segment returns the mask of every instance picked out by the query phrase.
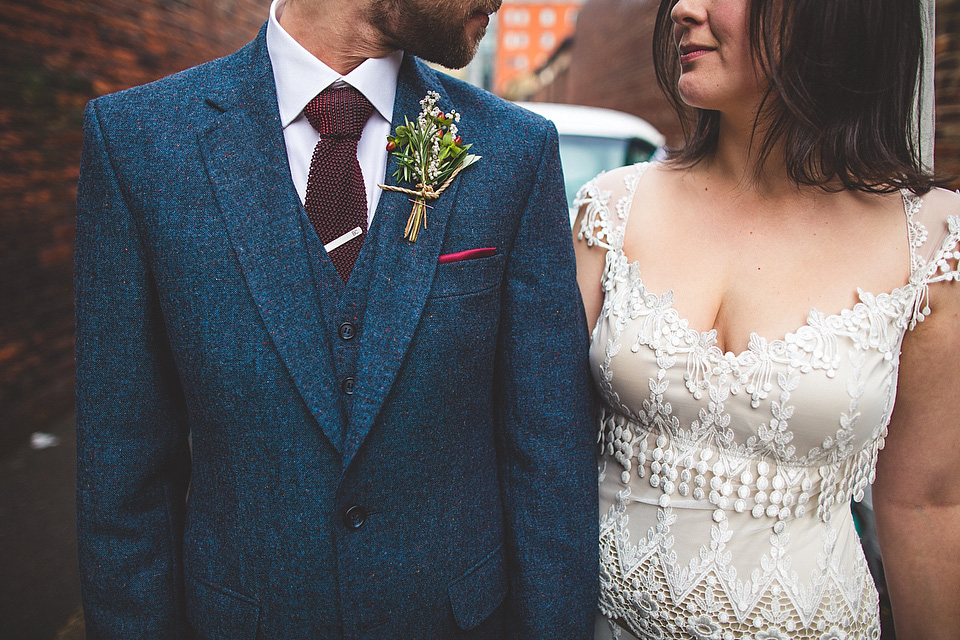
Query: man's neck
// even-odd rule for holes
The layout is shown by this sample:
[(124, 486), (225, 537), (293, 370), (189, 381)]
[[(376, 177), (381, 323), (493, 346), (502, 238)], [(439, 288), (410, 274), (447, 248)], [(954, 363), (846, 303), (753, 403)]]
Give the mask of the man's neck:
[(346, 2), (339, 0), (287, 0), (282, 6), (282, 12), (278, 12), (278, 20), (285, 31), (309, 52), (339, 74), (346, 75), (369, 58), (381, 58), (391, 53), (392, 49), (383, 44), (380, 32), (370, 24), (366, 17), (366, 2), (353, 0)]

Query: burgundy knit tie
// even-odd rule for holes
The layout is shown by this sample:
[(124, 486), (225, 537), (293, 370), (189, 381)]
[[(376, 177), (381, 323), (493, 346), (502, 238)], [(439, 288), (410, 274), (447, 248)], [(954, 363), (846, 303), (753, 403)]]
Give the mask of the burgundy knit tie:
[(347, 281), (361, 249), (367, 228), (367, 206), (365, 186), (357, 156), (357, 147), (363, 128), (374, 108), (359, 91), (349, 86), (327, 88), (307, 104), (304, 110), (305, 116), (320, 136), (312, 157), (308, 178), (304, 207), (313, 226), (343, 281)]

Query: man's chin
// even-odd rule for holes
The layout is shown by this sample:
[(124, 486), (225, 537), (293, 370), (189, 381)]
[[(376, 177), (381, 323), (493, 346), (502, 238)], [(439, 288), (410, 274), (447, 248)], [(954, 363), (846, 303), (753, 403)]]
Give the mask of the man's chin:
[(463, 42), (461, 46), (455, 50), (449, 49), (442, 51), (438, 51), (434, 49), (410, 52), (423, 59), (440, 65), (449, 69), (461, 69), (471, 62), (475, 56), (479, 45), (479, 39), (469, 42)]

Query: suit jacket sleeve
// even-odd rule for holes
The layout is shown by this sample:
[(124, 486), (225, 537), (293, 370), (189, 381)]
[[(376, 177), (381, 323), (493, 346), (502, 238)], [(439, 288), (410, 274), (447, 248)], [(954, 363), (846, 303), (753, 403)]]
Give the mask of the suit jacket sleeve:
[(589, 340), (575, 274), (575, 264), (560, 167), (556, 132), (551, 124), (542, 142), (540, 165), (530, 180), (531, 186), (507, 267), (497, 371), (503, 489), (507, 523), (507, 546), (511, 565), (511, 638), (592, 639), (598, 581), (598, 511), (592, 390), (587, 360)]
[(75, 268), (78, 529), (82, 592), (88, 638), (188, 638), (182, 606), (182, 534), (189, 469), (187, 429), (175, 366), (166, 345), (163, 317), (134, 216), (111, 163), (111, 154), (122, 153), (123, 149), (108, 149), (95, 101), (87, 106), (78, 196)]

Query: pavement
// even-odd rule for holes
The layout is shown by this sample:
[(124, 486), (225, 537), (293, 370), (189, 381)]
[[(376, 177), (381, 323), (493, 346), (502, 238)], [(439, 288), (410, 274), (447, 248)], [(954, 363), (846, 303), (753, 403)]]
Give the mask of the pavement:
[(75, 461), (76, 449), (73, 418), (69, 417), (52, 426), (46, 434), (53, 438), (35, 437), (36, 444), (45, 448), (33, 448), (26, 442), (0, 453), (0, 631), (0, 636), (6, 640), (85, 640), (80, 602), (75, 521)]

